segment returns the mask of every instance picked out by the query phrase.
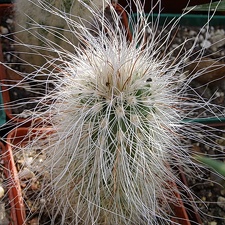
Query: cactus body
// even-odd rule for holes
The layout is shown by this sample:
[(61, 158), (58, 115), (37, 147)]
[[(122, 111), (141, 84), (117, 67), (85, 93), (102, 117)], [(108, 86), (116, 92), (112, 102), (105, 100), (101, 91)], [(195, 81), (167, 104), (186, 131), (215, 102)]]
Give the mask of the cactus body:
[[(39, 165), (32, 164), (30, 169), (39, 168), (33, 173), (40, 177), (43, 181), (41, 192), (37, 199), (46, 199), (43, 211), (51, 215), (51, 224), (72, 225), (88, 225), (92, 224), (101, 225), (141, 225), (170, 224), (171, 214), (171, 204), (178, 204), (174, 187), (170, 184), (176, 182), (177, 178), (168, 165), (173, 164), (185, 165), (189, 160), (187, 152), (187, 148), (180, 143), (180, 134), (184, 130), (181, 122), (183, 115), (180, 106), (183, 102), (179, 97), (186, 89), (182, 85), (183, 74), (178, 72), (180, 64), (173, 65), (167, 57), (159, 58), (155, 45), (150, 42), (145, 46), (143, 42), (145, 29), (141, 30), (139, 24), (143, 26), (149, 24), (143, 16), (134, 28), (137, 31), (130, 42), (127, 41), (127, 32), (122, 29), (120, 17), (112, 5), (109, 5), (114, 24), (112, 25), (104, 15), (94, 14), (96, 22), (97, 34), (89, 31), (84, 25), (80, 30), (81, 36), (86, 36), (82, 43), (86, 47), (78, 49), (76, 54), (69, 54), (66, 61), (60, 56), (61, 61), (51, 73), (55, 89), (41, 100), (39, 106), (44, 105), (44, 113), (40, 108), (36, 108), (33, 115), (41, 114), (55, 130), (52, 134), (42, 135), (46, 137), (42, 145), (46, 159)], [(28, 149), (32, 149), (33, 145), (40, 145), (38, 137), (29, 143)], [(61, 219), (58, 224), (57, 220), (58, 214)], [(35, 75), (39, 76), (40, 70)], [(78, 24), (73, 29), (77, 29)], [(72, 28), (74, 24), (70, 24)]]

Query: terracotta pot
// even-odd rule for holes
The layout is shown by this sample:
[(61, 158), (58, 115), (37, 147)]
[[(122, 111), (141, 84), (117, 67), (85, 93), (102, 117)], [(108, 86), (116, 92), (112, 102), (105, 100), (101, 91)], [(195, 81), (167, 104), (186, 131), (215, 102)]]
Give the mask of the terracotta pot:
[[(18, 225), (17, 221), (16, 208), (15, 204), (14, 203), (14, 194), (12, 190), (12, 186), (9, 186), (8, 189), (8, 194), (10, 206), (10, 221), (9, 225)], [(4, 170), (5, 176), (8, 182), (9, 181), (10, 183), (11, 179), (10, 174), (8, 170), (7, 163), (6, 164), (8, 157), (7, 159), (6, 153), (6, 149), (3, 143), (1, 141), (0, 144), (0, 148), (2, 153), (1, 157), (1, 161), (2, 159), (6, 168)]]
[(4, 16), (5, 14), (6, 16), (6, 14), (8, 10), (8, 9), (12, 7), (12, 3), (11, 5), (8, 1), (8, 3), (3, 4), (5, 3), (0, 4), (0, 18)]
[[(173, 221), (171, 225), (175, 224), (186, 225), (191, 225), (188, 214), (187, 213), (187, 212), (181, 197), (178, 191), (176, 193), (175, 191), (175, 194), (177, 198), (177, 204), (172, 206), (172, 208), (174, 212), (176, 218), (171, 219), (173, 220)], [(177, 185), (175, 184), (173, 184), (175, 188), (176, 191), (176, 189), (178, 190)]]
[[(36, 135), (35, 136), (39, 133), (46, 132), (50, 132), (53, 130), (50, 128), (38, 128), (30, 130), (29, 128), (24, 127), (20, 127), (10, 132), (7, 137), (6, 141), (7, 143), (6, 148), (5, 159), (6, 163), (5, 164), (8, 169), (8, 174), (9, 172), (12, 177), (12, 179), (14, 186), (11, 187), (10, 191), (14, 199), (14, 203), (16, 210), (18, 225), (25, 225), (25, 221), (26, 217), (24, 204), (23, 202), (20, 184), (17, 171), (13, 157), (13, 151), (12, 146), (15, 145), (23, 145), (23, 141), (24, 142), (28, 141), (24, 138), (28, 133), (29, 132), (31, 132), (31, 135), (29, 135), (29, 138), (32, 138), (32, 134)], [(179, 224), (184, 225), (191, 225), (188, 215), (183, 202), (179, 193), (177, 185), (175, 183), (171, 185), (174, 190), (175, 190), (175, 194), (177, 198), (176, 203), (176, 204), (171, 205), (172, 210), (173, 208), (174, 213), (171, 225), (179, 223)]]
[[(186, 199), (187, 199), (191, 200), (186, 203), (183, 203), (183, 206), (187, 209), (188, 213), (188, 216), (191, 222), (195, 224), (202, 225), (202, 220), (200, 215), (194, 204), (192, 199), (193, 199), (192, 195), (188, 192), (184, 190), (181, 190), (182, 194), (185, 195)], [(179, 175), (179, 177), (182, 183), (187, 187), (189, 187), (186, 177), (186, 176), (182, 168), (180, 167), (176, 167), (176, 169)]]
[[(16, 166), (13, 155), (13, 147), (11, 146), (17, 145), (15, 146), (22, 145), (27, 141), (24, 138), (27, 134), (29, 132), (29, 128), (17, 128), (12, 131), (7, 135), (6, 142), (6, 148), (4, 156), (4, 162), (6, 169), (7, 176), (11, 178), (11, 182), (12, 184), (9, 191), (11, 195), (14, 200), (14, 207), (16, 210), (17, 220), (17, 224), (20, 225), (26, 225), (25, 220), (26, 220), (26, 216), (24, 202), (22, 197), (22, 193), (20, 183), (18, 176), (18, 172)], [(32, 129), (32, 133), (36, 134), (34, 133), (42, 132), (47, 129), (43, 129), (35, 128), (37, 129)]]
[(12, 201), (13, 206), (15, 209), (16, 214), (17, 218), (17, 223), (18, 225), (22, 225), (24, 224), (25, 216), (25, 211), (20, 184), (17, 171), (14, 160), (13, 155), (12, 149), (11, 148), (11, 144), (14, 144), (14, 139), (12, 143), (12, 139), (11, 139), (15, 133), (13, 132), (12, 132), (8, 135), (6, 143), (7, 141), (7, 143), (5, 151), (3, 155), (4, 155), (4, 164), (6, 169), (5, 170), (6, 175), (10, 178), (10, 182), (9, 191)]
[[(9, 178), (11, 175), (12, 184), (13, 184), (10, 189), (11, 194), (13, 197), (16, 210), (18, 225), (26, 225), (25, 220), (26, 222), (26, 215), (24, 203), (23, 199), (22, 194), (20, 183), (18, 176), (18, 172), (16, 166), (13, 155), (13, 146), (23, 146), (27, 141), (25, 137), (31, 129), (25, 127), (21, 127), (11, 131), (7, 136), (6, 141), (5, 164), (5, 165), (7, 169)], [(39, 133), (40, 133), (53, 130), (50, 128), (33, 128), (31, 133), (35, 135), (35, 136)], [(32, 138), (32, 135), (29, 135), (29, 138)]]
[(130, 41), (132, 40), (132, 34), (129, 28), (129, 20), (126, 12), (125, 9), (118, 4), (114, 4), (114, 7), (116, 11), (117, 11), (120, 16), (121, 14), (121, 20), (124, 27), (127, 33), (127, 40)]

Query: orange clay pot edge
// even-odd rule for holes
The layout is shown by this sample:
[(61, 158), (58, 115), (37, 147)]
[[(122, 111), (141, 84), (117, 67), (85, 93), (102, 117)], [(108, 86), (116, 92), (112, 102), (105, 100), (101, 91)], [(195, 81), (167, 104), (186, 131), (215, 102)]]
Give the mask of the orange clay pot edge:
[[(9, 201), (10, 207), (10, 214), (11, 218), (10, 218), (11, 220), (9, 225), (18, 225), (17, 221), (17, 217), (14, 203), (14, 198), (13, 194), (11, 190), (11, 187), (8, 192)], [(6, 155), (6, 149), (3, 143), (1, 141), (0, 143), (0, 147), (2, 150), (2, 157), (1, 157), (4, 163), (4, 167), (5, 166), (7, 161), (8, 161)], [(8, 168), (4, 168), (4, 172), (7, 180), (8, 182), (9, 177), (9, 173)]]

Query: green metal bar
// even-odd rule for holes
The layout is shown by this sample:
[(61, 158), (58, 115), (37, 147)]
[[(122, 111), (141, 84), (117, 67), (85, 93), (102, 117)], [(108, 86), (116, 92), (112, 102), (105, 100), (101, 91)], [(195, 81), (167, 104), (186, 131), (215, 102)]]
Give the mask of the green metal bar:
[(223, 117), (210, 117), (208, 118), (198, 118), (188, 119), (184, 119), (183, 122), (188, 123), (200, 123), (204, 124), (217, 123), (223, 123), (225, 122), (225, 118)]
[[(179, 25), (186, 26), (202, 27), (208, 24), (211, 26), (224, 26), (225, 22), (225, 16), (223, 15), (217, 15), (211, 16), (213, 15), (195, 14), (188, 14), (184, 15), (178, 14), (145, 14), (146, 17), (148, 17), (149, 22), (155, 21), (159, 21), (159, 25), (163, 26), (168, 25), (171, 21), (172, 23), (176, 21)], [(132, 13), (134, 14), (131, 14), (129, 20), (130, 28), (132, 31), (132, 23), (130, 22), (136, 23), (140, 14), (136, 13)]]
[(1, 90), (1, 86), (0, 88), (0, 126), (6, 123), (6, 113), (5, 115), (3, 100)]

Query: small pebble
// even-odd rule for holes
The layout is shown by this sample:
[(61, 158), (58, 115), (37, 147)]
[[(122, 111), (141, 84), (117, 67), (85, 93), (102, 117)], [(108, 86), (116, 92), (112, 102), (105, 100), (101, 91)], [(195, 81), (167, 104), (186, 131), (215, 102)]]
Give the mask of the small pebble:
[(202, 28), (200, 32), (203, 34), (207, 31), (206, 30), (205, 28)]
[(208, 198), (212, 196), (212, 192), (209, 192), (207, 195)]
[(39, 225), (39, 220), (36, 216), (35, 218), (31, 219), (29, 222), (30, 225)]
[(224, 211), (225, 209), (225, 197), (219, 196), (217, 201), (217, 205), (223, 209)]
[(6, 60), (10, 62), (11, 60), (11, 54), (6, 54)]
[(40, 202), (41, 204), (45, 204), (46, 202), (46, 200), (42, 198), (41, 197)]
[(225, 36), (223, 35), (214, 35), (216, 36), (212, 36), (210, 39), (211, 43), (212, 42), (214, 46), (214, 48), (218, 48), (223, 46), (225, 43), (225, 39), (224, 41)]
[(19, 95), (18, 94), (18, 93), (14, 91), (13, 94), (15, 96)]
[(210, 28), (211, 33), (212, 32), (216, 29), (212, 26)]
[(9, 221), (6, 216), (5, 205), (5, 203), (0, 203), (0, 225), (9, 225)]
[(180, 45), (176, 44), (173, 44), (172, 47), (174, 49), (178, 47)]
[(32, 191), (38, 190), (39, 188), (39, 184), (34, 182), (32, 182), (30, 188)]
[(223, 189), (220, 191), (221, 195), (225, 195), (225, 189)]
[(215, 96), (217, 97), (221, 97), (223, 94), (223, 92), (215, 92)]
[(217, 222), (215, 221), (211, 221), (213, 222), (209, 222), (209, 225), (217, 225)]
[(208, 31), (205, 35), (205, 38), (208, 39), (212, 36), (211, 35)]
[(210, 41), (206, 40), (202, 40), (204, 41), (200, 44), (201, 46), (201, 47), (206, 49), (210, 48), (211, 44), (212, 45)]
[(8, 34), (9, 31), (8, 30), (6, 27), (0, 26), (0, 33), (3, 34)]
[(190, 30), (189, 33), (190, 36), (195, 36), (197, 32), (193, 30)]
[(9, 18), (6, 20), (6, 23), (11, 24), (13, 24), (13, 20)]
[(206, 197), (204, 196), (200, 199), (202, 199), (202, 201), (206, 201)]
[(199, 41), (204, 41), (204, 39), (203, 35), (199, 35)]
[(35, 174), (27, 168), (25, 168), (21, 171), (20, 171), (18, 175), (21, 180), (27, 180), (35, 177)]
[(4, 196), (5, 192), (3, 187), (1, 185), (0, 187), (0, 199)]

